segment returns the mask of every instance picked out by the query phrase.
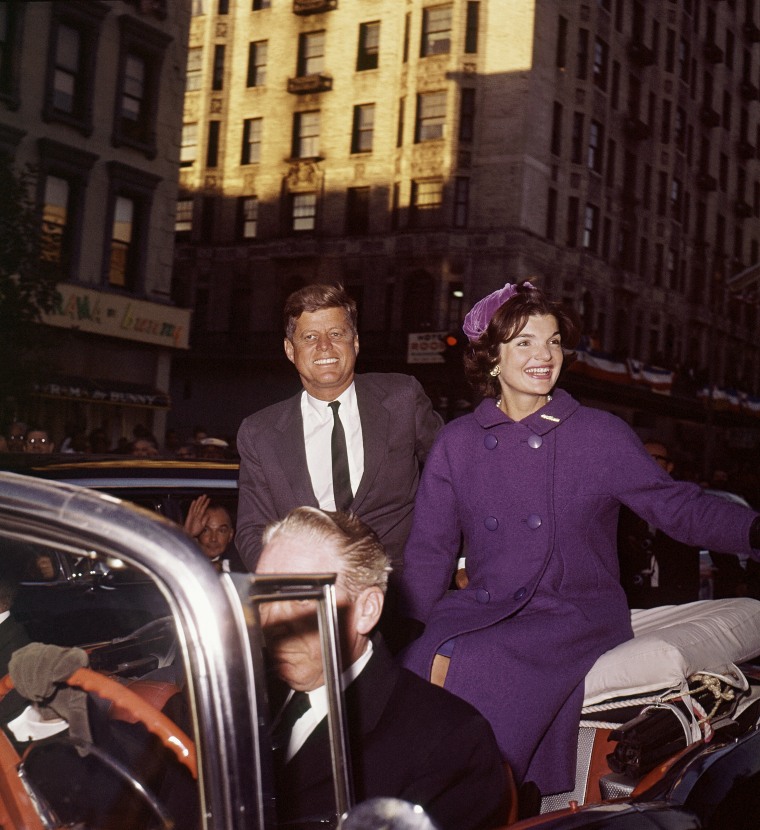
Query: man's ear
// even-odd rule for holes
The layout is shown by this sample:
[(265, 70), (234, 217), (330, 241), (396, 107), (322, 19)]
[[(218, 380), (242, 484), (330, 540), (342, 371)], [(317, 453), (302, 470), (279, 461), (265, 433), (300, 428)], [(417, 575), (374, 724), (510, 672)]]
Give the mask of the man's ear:
[(368, 635), (376, 625), (379, 619), (383, 608), (384, 600), (383, 592), (378, 587), (375, 586), (363, 589), (354, 603), (354, 616), (355, 626), (358, 633), (364, 635)]
[(292, 342), (288, 338), (284, 338), (284, 350), (288, 359), (294, 364), (294, 350)]

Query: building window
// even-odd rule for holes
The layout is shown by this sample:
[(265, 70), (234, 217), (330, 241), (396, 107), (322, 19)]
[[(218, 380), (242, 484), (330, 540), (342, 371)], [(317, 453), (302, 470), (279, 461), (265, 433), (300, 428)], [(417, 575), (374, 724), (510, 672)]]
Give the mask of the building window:
[(405, 16), (402, 53), (402, 63), (407, 63), (409, 56), (410, 37), (411, 17), (411, 13), (407, 12)]
[(605, 182), (608, 187), (614, 187), (615, 183), (616, 151), (616, 142), (610, 138), (607, 143), (607, 150)]
[(352, 235), (363, 234), (369, 232), (370, 202), (370, 187), (355, 187), (347, 189), (345, 226), (347, 234)]
[(562, 122), (563, 108), (561, 103), (555, 101), (553, 104), (552, 123), (550, 148), (553, 155), (559, 156), (561, 152)]
[(202, 47), (190, 47), (188, 51), (186, 82), (186, 92), (196, 91), (201, 88), (202, 72), (203, 51)]
[(374, 69), (378, 68), (379, 51), (380, 21), (372, 21), (374, 22), (361, 23), (359, 27), (359, 39), (356, 70), (361, 71)]
[(104, 258), (104, 282), (113, 287), (139, 293), (143, 288), (151, 210), (154, 191), (161, 178), (118, 162), (112, 161), (107, 164), (110, 179), (106, 226), (106, 254)]
[[(95, 65), (100, 25), (108, 9), (96, 4), (68, 4), (58, 3), (53, 5), (50, 34), (43, 119), (47, 121), (58, 121), (68, 124), (88, 136), (92, 131), (93, 96), (95, 87)], [(10, 12), (10, 3), (2, 6), (9, 6), (5, 20)]]
[(180, 234), (189, 234), (192, 230), (193, 206), (193, 198), (180, 198), (177, 202), (175, 222), (175, 233)]
[(240, 239), (253, 239), (257, 237), (258, 208), (259, 204), (257, 196), (245, 196), (240, 198), (238, 203), (239, 217), (239, 230), (238, 235)]
[(423, 11), (421, 49), (420, 53), (421, 57), (439, 54), (449, 54), (451, 45), (452, 11), (452, 4), (424, 8)]
[(669, 100), (664, 100), (662, 104), (661, 142), (665, 144), (670, 143), (672, 112), (672, 104)]
[(589, 52), (589, 33), (587, 29), (581, 28), (578, 33), (578, 44), (576, 64), (576, 77), (581, 80), (587, 79)]
[(198, 131), (198, 123), (187, 123), (183, 125), (181, 142), (180, 167), (189, 167), (193, 165), (197, 157)]
[(324, 69), (325, 35), (325, 31), (317, 31), (315, 32), (302, 33), (299, 37), (299, 47), (297, 73), (299, 77), (318, 74)]
[(223, 90), (225, 54), (225, 46), (221, 44), (214, 45), (211, 89), (215, 91)]
[(573, 118), (572, 140), (571, 151), (571, 162), (578, 164), (582, 164), (583, 158), (584, 114), (575, 111)]
[(300, 193), (291, 195), (292, 213), (292, 230), (296, 232), (302, 232), (315, 230), (316, 224), (316, 193)]
[(220, 129), (221, 121), (210, 121), (208, 125), (208, 139), (206, 151), (206, 166), (210, 168), (215, 168), (218, 164)]
[(320, 111), (308, 111), (294, 114), (294, 125), (293, 158), (313, 158), (319, 156)]
[(410, 226), (415, 227), (431, 227), (440, 225), (442, 220), (441, 212), (443, 201), (443, 181), (439, 179), (412, 181), (412, 189), (410, 211)]
[(271, 8), (271, 0), (252, 0), (252, 11), (267, 9)]
[(466, 177), (457, 177), (455, 180), (453, 225), (457, 228), (465, 228), (468, 224), (469, 202), (469, 190), (470, 180)]
[(21, 37), (21, 20), (23, 9), (23, 4), (14, 0), (0, 3), (0, 98), (6, 101), (13, 110), (18, 106), (18, 89)]
[(568, 204), (566, 228), (566, 246), (573, 249), (577, 244), (578, 226), (579, 198), (574, 196), (568, 198)]
[(261, 159), (262, 130), (263, 120), (260, 116), (256, 118), (245, 119), (243, 123), (243, 133), (241, 159), (241, 164), (246, 164), (259, 163)]
[(546, 230), (546, 239), (549, 241), (555, 241), (556, 233), (557, 210), (558, 200), (558, 195), (557, 190), (553, 188), (549, 188), (548, 192)]
[(437, 92), (421, 93), (417, 97), (417, 115), (415, 135), (415, 142), (421, 142), (440, 139), (444, 137), (446, 106), (446, 91)]
[(603, 91), (607, 91), (608, 77), (609, 51), (609, 45), (598, 37), (595, 42), (594, 51), (593, 74), (593, 81), (596, 86)]
[(557, 68), (565, 69), (567, 64), (567, 47), (568, 19), (561, 15), (558, 18), (557, 37), (555, 55), (555, 64)]
[(70, 189), (69, 182), (64, 178), (53, 175), (45, 176), (42, 210), (42, 232), (41, 259), (48, 262), (63, 264), (66, 258), (68, 246), (67, 232), (69, 220), (69, 199)]
[(44, 138), (37, 141), (40, 162), (38, 199), (41, 218), (41, 258), (56, 265), (65, 278), (72, 277), (76, 272), (80, 250), (83, 219), (84, 196), (90, 171), (97, 159), (97, 155)]
[(465, 41), (464, 50), (466, 54), (473, 54), (477, 53), (478, 47), (479, 7), (481, 3), (472, 0), (467, 1), (466, 16)]
[(247, 87), (254, 87), (266, 85), (266, 76), (268, 49), (268, 41), (263, 41), (253, 42), (249, 43), (249, 50), (247, 76)]
[(603, 151), (604, 131), (602, 125), (593, 119), (590, 123), (587, 162), (589, 168), (597, 173), (601, 173), (603, 164)]
[(156, 135), (156, 125), (162, 61), (167, 47), (171, 40), (170, 36), (124, 14), (119, 20), (121, 40), (120, 45), (118, 82), (112, 141), (115, 146), (126, 145), (142, 151), (149, 159), (157, 156)]
[(475, 96), (476, 90), (472, 88), (466, 87), (461, 89), (460, 110), (459, 135), (459, 140), (465, 142), (472, 142), (474, 137), (475, 113)]
[(351, 148), (351, 153), (368, 153), (372, 151), (373, 141), (375, 110), (375, 104), (363, 104), (354, 106)]
[(582, 242), (582, 247), (596, 253), (598, 247), (599, 235), (599, 208), (592, 204), (588, 203), (585, 208), (584, 215), (584, 222)]

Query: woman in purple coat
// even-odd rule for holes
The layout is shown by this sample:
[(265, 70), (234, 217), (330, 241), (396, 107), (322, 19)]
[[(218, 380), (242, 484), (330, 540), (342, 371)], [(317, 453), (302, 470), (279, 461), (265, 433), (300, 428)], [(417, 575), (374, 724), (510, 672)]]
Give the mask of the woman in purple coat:
[[(424, 633), (403, 653), (404, 664), (425, 678), (446, 662), (445, 687), (476, 706), (490, 721), (518, 782), (533, 781), (544, 795), (568, 791), (574, 786), (577, 732), (586, 674), (601, 654), (632, 636), (626, 597), (620, 584), (616, 546), (617, 516), (621, 504), (685, 544), (760, 557), (760, 520), (756, 512), (708, 495), (695, 484), (675, 481), (650, 458), (637, 435), (619, 417), (581, 405), (554, 385), (577, 340), (577, 327), (567, 311), (527, 283), (503, 288), (478, 303), (467, 316), (463, 327), (471, 343), (464, 360), (468, 379), (485, 397), (474, 412), (450, 422), (440, 433), (427, 460), (415, 505), (414, 524), (406, 546), (402, 582), (406, 615), (424, 624)], [(449, 591), (462, 539), (469, 582), (463, 590)]]

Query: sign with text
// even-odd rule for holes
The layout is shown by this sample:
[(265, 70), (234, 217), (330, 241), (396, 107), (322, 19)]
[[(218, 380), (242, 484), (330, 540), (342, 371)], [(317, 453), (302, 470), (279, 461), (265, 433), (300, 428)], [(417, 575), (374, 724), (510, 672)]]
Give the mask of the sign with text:
[(408, 340), (407, 363), (444, 363), (443, 355), (445, 346), (445, 338), (448, 332), (443, 331), (408, 333)]
[(99, 291), (65, 283), (56, 285), (60, 298), (51, 312), (42, 315), (42, 321), (50, 325), (174, 348), (188, 349), (191, 311), (121, 295)]

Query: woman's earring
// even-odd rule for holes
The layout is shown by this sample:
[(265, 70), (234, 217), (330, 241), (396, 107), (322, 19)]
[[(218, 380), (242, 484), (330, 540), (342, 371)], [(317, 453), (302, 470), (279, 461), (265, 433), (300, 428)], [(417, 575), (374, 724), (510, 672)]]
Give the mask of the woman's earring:
[(490, 375), (493, 377), (497, 377), (500, 373), (501, 370), (499, 365), (497, 363), (490, 371)]

